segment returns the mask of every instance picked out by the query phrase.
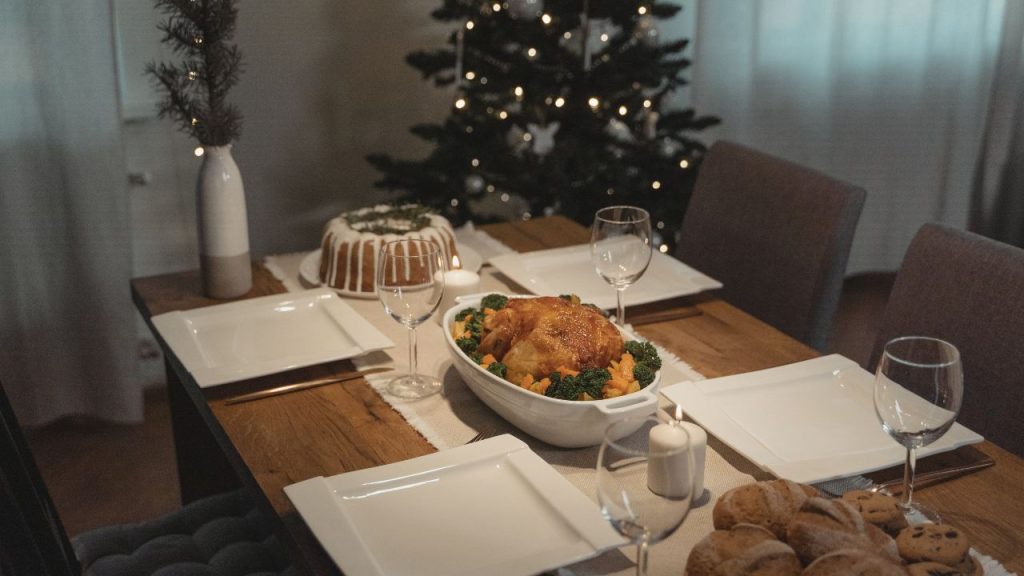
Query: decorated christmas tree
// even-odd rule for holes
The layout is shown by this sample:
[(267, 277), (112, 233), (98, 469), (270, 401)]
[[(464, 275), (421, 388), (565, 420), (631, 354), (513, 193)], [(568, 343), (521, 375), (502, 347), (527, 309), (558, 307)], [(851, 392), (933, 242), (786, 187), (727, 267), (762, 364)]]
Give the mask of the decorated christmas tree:
[(673, 94), (686, 83), (682, 73), (691, 63), (682, 55), (688, 40), (661, 41), (656, 21), (675, 16), (680, 6), (654, 0), (445, 0), (431, 15), (454, 26), (446, 48), (411, 53), (406, 60), (437, 86), (452, 92), (452, 109), (442, 123), (413, 126), (412, 132), (434, 145), (424, 160), (404, 160), (377, 153), (367, 157), (383, 174), (377, 185), (439, 209), (456, 222), (495, 219), (494, 206), (519, 206), (513, 216), (525, 219), (559, 212), (589, 226), (598, 207), (629, 203), (647, 208), (656, 227), (658, 244), (669, 250), (685, 209), (704, 148), (691, 134), (719, 121), (687, 109), (668, 109)]

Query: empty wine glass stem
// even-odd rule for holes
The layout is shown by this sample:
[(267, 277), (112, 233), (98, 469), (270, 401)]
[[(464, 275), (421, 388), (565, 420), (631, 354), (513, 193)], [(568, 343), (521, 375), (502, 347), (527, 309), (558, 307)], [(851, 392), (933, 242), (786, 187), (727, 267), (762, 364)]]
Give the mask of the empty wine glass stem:
[(618, 324), (623, 327), (626, 325), (625, 320), (623, 298), (625, 287), (616, 287), (617, 303), (617, 314), (616, 316)]
[(645, 533), (638, 542), (636, 570), (637, 576), (647, 576), (648, 572), (649, 534)]
[(904, 473), (904, 485), (902, 506), (908, 510), (912, 505), (913, 491), (913, 487), (916, 468), (916, 450), (913, 448), (908, 448)]
[(417, 372), (417, 341), (415, 327), (411, 326), (409, 329), (409, 347), (408, 351), (409, 357), (409, 375), (414, 377)]

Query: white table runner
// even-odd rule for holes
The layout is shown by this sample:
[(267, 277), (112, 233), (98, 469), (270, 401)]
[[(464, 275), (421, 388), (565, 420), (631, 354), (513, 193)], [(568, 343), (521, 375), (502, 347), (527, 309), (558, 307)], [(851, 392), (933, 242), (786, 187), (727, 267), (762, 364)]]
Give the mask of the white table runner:
[[(419, 372), (438, 374), (444, 384), (441, 394), (419, 400), (407, 400), (388, 395), (385, 390), (386, 383), (395, 373), (367, 376), (367, 382), (439, 451), (461, 445), (480, 431), (512, 434), (528, 444), (530, 448), (596, 503), (595, 467), (598, 447), (579, 449), (557, 448), (534, 439), (506, 422), (478, 399), (463, 382), (453, 366), (438, 322), (433, 319), (417, 327)], [(719, 495), (731, 488), (754, 481), (753, 477), (738, 470), (710, 446), (707, 451), (705, 469), (705, 492), (681, 528), (668, 539), (651, 547), (650, 572), (653, 576), (677, 576), (683, 572), (689, 552), (696, 543), (713, 530), (712, 507)], [(387, 316), (376, 297), (367, 299), (345, 298), (349, 304), (397, 344), (389, 351), (371, 353), (354, 361), (358, 369), (376, 366), (391, 366), (401, 370), (407, 367), (407, 329)], [(635, 546), (630, 545), (559, 570), (559, 576), (608, 575), (627, 576), (635, 573)], [(313, 288), (300, 279), (298, 269), (305, 252), (265, 257), (264, 264), (291, 292)], [(705, 378), (675, 355), (658, 346), (663, 359), (662, 386), (668, 386), (679, 382), (701, 380)], [(458, 241), (478, 250), (485, 262), (490, 256), (512, 251), (485, 233), (469, 226), (457, 230)], [(510, 292), (509, 288), (486, 266), (481, 272), (481, 291)], [(987, 575), (1006, 575), (1006, 571), (995, 559), (975, 554), (983, 562)], [(668, 402), (662, 397), (662, 408), (668, 408)]]
[[(597, 447), (582, 449), (557, 448), (536, 440), (510, 425), (479, 400), (462, 381), (454, 367), (444, 343), (440, 324), (433, 319), (417, 327), (419, 372), (438, 374), (443, 383), (442, 393), (422, 400), (406, 400), (389, 395), (383, 390), (394, 373), (366, 377), (371, 386), (432, 444), (440, 450), (462, 445), (481, 430), (497, 433), (511, 433), (522, 440), (585, 494), (596, 501), (595, 472)], [(671, 537), (651, 549), (651, 574), (680, 575), (691, 547), (712, 530), (711, 504), (724, 490), (753, 481), (752, 477), (738, 471), (709, 447), (706, 459), (705, 480), (706, 492), (681, 528)], [(393, 366), (403, 370), (407, 364), (407, 330), (387, 316), (378, 299), (345, 298), (348, 303), (396, 343), (396, 347), (388, 351), (372, 353), (354, 360), (359, 370), (374, 366)], [(562, 570), (561, 574), (587, 575), (592, 574), (634, 574), (634, 547), (630, 545)], [(265, 265), (291, 291), (310, 289), (298, 275), (299, 264), (306, 253), (266, 256)], [(663, 359), (662, 386), (688, 380), (699, 380), (705, 378), (682, 361), (659, 346)], [(482, 232), (478, 231), (459, 229), (459, 241), (469, 243), (486, 259), (507, 249)], [(481, 291), (509, 292), (510, 288), (502, 282), (486, 267), (481, 273)]]

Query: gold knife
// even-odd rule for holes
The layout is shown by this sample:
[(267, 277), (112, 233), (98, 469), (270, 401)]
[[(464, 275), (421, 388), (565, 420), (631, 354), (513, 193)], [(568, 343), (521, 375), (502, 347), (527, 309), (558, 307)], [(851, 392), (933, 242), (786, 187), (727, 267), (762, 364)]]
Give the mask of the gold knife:
[(392, 371), (391, 367), (378, 367), (369, 369), (321, 379), (279, 386), (250, 393), (227, 399), (224, 404), (231, 405), (252, 401), (269, 397), (330, 384), (345, 382), (358, 379), (370, 374)]
[[(972, 463), (916, 474), (914, 481), (914, 486), (915, 490), (922, 487), (959, 476), (994, 465), (994, 461), (989, 457), (987, 457), (982, 460)], [(879, 483), (876, 486), (872, 487), (872, 491), (885, 490), (898, 494), (902, 492), (903, 488), (903, 477), (898, 478)]]

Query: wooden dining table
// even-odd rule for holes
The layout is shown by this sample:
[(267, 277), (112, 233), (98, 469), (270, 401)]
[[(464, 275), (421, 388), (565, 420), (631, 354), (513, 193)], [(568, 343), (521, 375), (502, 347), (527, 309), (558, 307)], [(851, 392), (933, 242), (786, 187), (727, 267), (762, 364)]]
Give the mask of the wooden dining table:
[[(283, 487), (316, 476), (329, 476), (433, 453), (437, 450), (361, 377), (338, 385), (322, 386), (246, 403), (229, 403), (232, 397), (281, 385), (303, 382), (354, 371), (353, 362), (343, 360), (202, 389), (152, 324), (154, 315), (225, 303), (203, 297), (198, 270), (132, 279), (133, 300), (163, 349), (182, 500), (188, 502), (206, 495), (241, 487), (249, 490), (264, 516), (274, 522), (278, 535), (298, 566), (315, 575), (340, 573), (284, 493)], [(732, 306), (712, 291), (631, 308), (626, 313), (640, 335), (665, 347), (708, 378), (749, 372), (818, 357), (822, 354)], [(944, 520), (966, 531), (976, 548), (1000, 561), (1009, 570), (1024, 574), (1024, 460), (987, 441), (977, 445), (920, 460), (919, 471), (990, 456), (994, 466), (914, 491), (916, 499), (943, 512)], [(580, 244), (589, 241), (589, 230), (561, 216), (494, 224), (477, 227), (518, 253)], [(243, 299), (282, 293), (287, 289), (262, 263), (253, 263), (254, 287)], [(772, 477), (712, 437), (709, 443), (735, 467), (761, 480)], [(875, 481), (900, 476), (900, 467), (870, 474)]]

